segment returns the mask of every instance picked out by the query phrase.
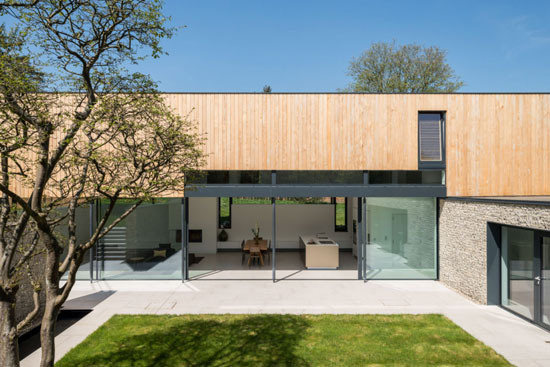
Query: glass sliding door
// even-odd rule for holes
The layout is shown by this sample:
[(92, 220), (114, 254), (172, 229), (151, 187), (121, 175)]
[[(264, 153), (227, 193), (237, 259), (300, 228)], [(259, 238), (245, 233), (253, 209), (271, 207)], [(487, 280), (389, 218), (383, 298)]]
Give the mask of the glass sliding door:
[(541, 322), (550, 328), (550, 235), (548, 236), (541, 236), (541, 277), (540, 281), (541, 297)]
[[(108, 280), (121, 279), (181, 279), (182, 275), (181, 220), (181, 198), (160, 198), (140, 204), (130, 215), (120, 222), (104, 237), (98, 242), (97, 256), (99, 260), (99, 278)], [(120, 200), (115, 207), (107, 225), (111, 223), (134, 204), (133, 200)], [(105, 203), (100, 203), (99, 212), (101, 216), (107, 208)]]
[(537, 230), (505, 226), (501, 226), (501, 305), (507, 309), (545, 327), (550, 329), (550, 233)]
[[(93, 219), (90, 210), (90, 205), (87, 204), (76, 208), (75, 218), (76, 224), (76, 243), (79, 244), (87, 242), (90, 237), (90, 224)], [(58, 223), (54, 230), (58, 237), (63, 248), (63, 252), (61, 255), (61, 261), (63, 261), (67, 255), (68, 251), (68, 221), (67, 218)], [(84, 256), (81, 264), (76, 274), (76, 280), (89, 280), (91, 275), (90, 266), (92, 265), (90, 260), (90, 250), (87, 250)], [(67, 214), (68, 209), (67, 207), (57, 208), (56, 212), (51, 214), (53, 218), (58, 218)], [(63, 280), (67, 279), (68, 273), (66, 272), (62, 277)]]
[(501, 304), (512, 311), (532, 320), (535, 320), (534, 275), (535, 266), (534, 263), (534, 231), (525, 229), (503, 226), (501, 230), (501, 236), (502, 240), (501, 249), (502, 256), (501, 269)]

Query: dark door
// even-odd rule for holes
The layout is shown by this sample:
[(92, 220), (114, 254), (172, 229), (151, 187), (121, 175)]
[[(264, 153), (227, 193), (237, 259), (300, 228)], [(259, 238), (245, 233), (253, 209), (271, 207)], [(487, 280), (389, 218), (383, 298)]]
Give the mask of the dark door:
[(501, 267), (501, 302), (502, 306), (550, 330), (550, 232), (514, 227), (502, 226), (501, 231), (502, 238), (501, 247), (502, 260)]

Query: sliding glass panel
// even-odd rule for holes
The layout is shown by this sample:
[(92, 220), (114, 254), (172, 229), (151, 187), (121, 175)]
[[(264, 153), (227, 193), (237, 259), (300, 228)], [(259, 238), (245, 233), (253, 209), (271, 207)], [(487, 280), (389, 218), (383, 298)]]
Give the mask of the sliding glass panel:
[(531, 230), (503, 226), (501, 230), (502, 242), (501, 249), (502, 255), (501, 274), (502, 278), (501, 285), (501, 302), (503, 306), (530, 319), (534, 319), (534, 280), (534, 232)]
[[(102, 239), (99, 245), (98, 254), (102, 260), (101, 269), (101, 278), (106, 279), (181, 279), (182, 258), (181, 249), (181, 198), (164, 198), (141, 204), (135, 211), (122, 221)], [(117, 203), (109, 222), (116, 219), (132, 205), (131, 201)], [(99, 211), (102, 215), (106, 209), (104, 204)]]
[[(76, 243), (81, 244), (87, 242), (90, 237), (90, 209), (89, 205), (83, 205), (83, 206), (76, 208), (75, 218), (76, 224)], [(68, 251), (68, 222), (66, 218), (56, 226), (54, 231), (55, 231), (63, 248), (63, 252), (61, 256), (61, 261), (63, 261), (67, 255)], [(84, 255), (82, 263), (77, 271), (76, 276), (77, 280), (90, 280), (90, 260), (89, 249)], [(57, 215), (53, 213), (53, 217), (62, 216), (67, 214), (68, 207), (62, 207), (57, 210)], [(64, 274), (61, 279), (66, 279), (68, 274)]]
[(347, 184), (345, 185), (362, 184), (363, 182), (363, 171), (319, 171), (313, 170), (311, 171), (277, 171), (277, 184), (290, 185), (340, 185)]
[(396, 170), (392, 171), (369, 171), (369, 184), (373, 185), (380, 184), (387, 185), (391, 184), (408, 185), (440, 185), (444, 184), (444, 171), (440, 170), (408, 171), (399, 171)]
[(367, 198), (367, 224), (368, 222), (366, 252), (367, 278), (374, 279), (435, 279), (437, 275), (436, 266), (436, 198)]
[(541, 300), (541, 310), (542, 322), (549, 326), (550, 326), (550, 237), (542, 237), (542, 257), (541, 261), (542, 267), (541, 278), (541, 289), (542, 293)]
[(234, 170), (212, 170), (208, 171), (198, 172), (189, 176), (187, 180), (187, 184), (255, 184), (271, 184), (271, 171), (266, 171), (248, 170), (244, 171)]

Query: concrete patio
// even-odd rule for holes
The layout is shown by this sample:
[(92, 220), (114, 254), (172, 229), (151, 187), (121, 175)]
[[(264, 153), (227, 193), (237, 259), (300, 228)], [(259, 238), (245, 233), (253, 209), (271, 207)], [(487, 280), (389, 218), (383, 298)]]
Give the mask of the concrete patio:
[[(267, 280), (198, 280), (185, 283), (178, 281), (105, 281), (92, 283), (83, 281), (77, 283), (65, 308), (70, 309), (82, 309), (93, 308), (92, 312), (56, 337), (56, 354), (57, 360), (83, 340), (114, 314), (174, 314), (197, 313), (339, 313), (359, 314), (436, 313), (444, 314), (472, 335), (491, 347), (518, 367), (535, 367), (550, 366), (550, 333), (543, 330), (495, 306), (481, 306), (470, 301), (436, 281), (372, 281), (366, 282), (350, 280), (286, 280), (275, 283)], [(21, 367), (31, 367), (38, 365), (40, 358), (39, 350), (22, 360)], [(115, 291), (105, 299), (106, 291)]]

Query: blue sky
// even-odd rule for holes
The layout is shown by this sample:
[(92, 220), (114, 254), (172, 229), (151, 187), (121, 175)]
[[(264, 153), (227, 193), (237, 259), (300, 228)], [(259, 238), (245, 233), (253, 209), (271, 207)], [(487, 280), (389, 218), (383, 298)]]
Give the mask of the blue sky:
[(166, 0), (166, 12), (172, 16), (173, 25), (186, 26), (174, 38), (163, 43), (170, 55), (141, 64), (140, 69), (151, 74), (163, 91), (260, 91), (265, 84), (271, 85), (274, 92), (313, 92), (334, 91), (347, 85), (350, 80), (346, 74), (349, 60), (369, 47), (372, 42), (395, 40), (399, 44), (415, 42), (424, 45), (436, 45), (448, 51), (448, 61), (466, 83), (463, 92), (515, 92), (550, 91), (550, 1), (465, 1), (461, 0), (415, 1), (339, 1), (279, 0), (273, 1), (215, 0)]
[(351, 58), (359, 55), (374, 42), (416, 43), (427, 46), (436, 45), (448, 51), (447, 61), (466, 84), (460, 92), (550, 92), (550, 0), (476, 0), (442, 0), (434, 1), (412, 0), (332, 0), (165, 0), (165, 13), (172, 17), (172, 26), (184, 27), (173, 38), (162, 43), (168, 54), (158, 59), (149, 59), (132, 68), (150, 74), (159, 84), (160, 90), (169, 92), (260, 92), (265, 84), (270, 84), (274, 92), (333, 92), (348, 85), (347, 67)]
[(550, 0), (476, 0), (442, 0), (434, 1), (412, 0), (377, 0), (165, 0), (165, 13), (172, 17), (172, 25), (182, 27), (175, 37), (162, 43), (169, 55), (139, 63), (136, 69), (151, 75), (163, 92), (259, 92), (265, 84), (270, 84), (274, 92), (333, 92), (348, 85), (347, 67), (351, 58), (359, 55), (374, 42), (416, 43), (427, 46), (436, 45), (448, 51), (447, 61), (466, 84), (460, 92), (550, 92)]

